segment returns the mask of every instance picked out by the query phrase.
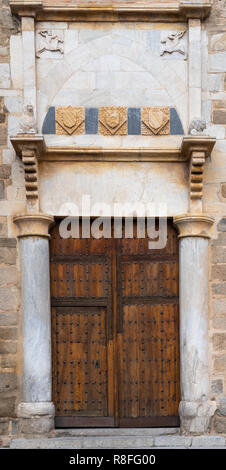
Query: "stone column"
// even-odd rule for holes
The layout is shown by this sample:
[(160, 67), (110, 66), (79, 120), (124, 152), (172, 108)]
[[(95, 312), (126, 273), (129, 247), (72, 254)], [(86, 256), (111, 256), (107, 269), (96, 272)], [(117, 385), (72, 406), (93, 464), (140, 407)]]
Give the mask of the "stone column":
[(50, 298), (49, 253), (49, 240), (48, 230), (50, 225), (54, 221), (53, 217), (43, 214), (34, 214), (30, 215), (22, 215), (14, 218), (14, 222), (19, 228), (20, 247), (21, 279), (22, 285), (22, 311), (23, 319), (22, 323), (23, 335), (23, 402), (18, 405), (18, 414), (21, 433), (44, 433), (50, 431), (54, 425), (54, 406), (52, 402), (52, 392), (51, 353), (51, 331)]
[(196, 215), (186, 214), (174, 218), (174, 222), (178, 228), (179, 234), (179, 284), (180, 318), (180, 359), (181, 371), (180, 375), (181, 391), (181, 399), (179, 410), (182, 432), (187, 433), (206, 433), (210, 424), (210, 419), (213, 415), (216, 409), (216, 403), (209, 400), (208, 352), (208, 238), (210, 238), (210, 232), (214, 219), (204, 215)]

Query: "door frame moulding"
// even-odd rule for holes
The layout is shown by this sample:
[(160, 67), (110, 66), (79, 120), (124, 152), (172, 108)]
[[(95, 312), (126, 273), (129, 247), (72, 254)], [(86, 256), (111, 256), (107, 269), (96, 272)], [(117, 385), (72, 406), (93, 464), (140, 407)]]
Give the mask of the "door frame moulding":
[(153, 147), (145, 148), (136, 147), (126, 148), (90, 147), (66, 146), (46, 146), (44, 135), (34, 134), (19, 134), (10, 138), (11, 142), (18, 157), (22, 158), (23, 151), (30, 149), (35, 151), (39, 161), (60, 161), (64, 162), (69, 161), (76, 161), (80, 162), (89, 161), (109, 161), (113, 162), (122, 161), (147, 161), (170, 162), (184, 162), (190, 160), (193, 152), (202, 152), (206, 158), (210, 156), (216, 141), (215, 138), (207, 136), (184, 136), (177, 147), (167, 147), (157, 148)]
[(78, 1), (77, 4), (69, 6), (62, 2), (56, 5), (51, 5), (43, 0), (11, 0), (10, 5), (12, 12), (22, 16), (36, 16), (36, 21), (48, 21), (52, 20), (59, 21), (111, 21), (174, 21), (187, 21), (189, 17), (204, 20), (210, 13), (212, 6), (210, 2), (193, 2), (175, 1), (174, 3), (164, 2), (160, 2), (150, 3), (146, 5), (135, 2), (127, 3), (123, 2), (120, 4), (91, 5), (88, 3), (84, 6), (84, 2)]

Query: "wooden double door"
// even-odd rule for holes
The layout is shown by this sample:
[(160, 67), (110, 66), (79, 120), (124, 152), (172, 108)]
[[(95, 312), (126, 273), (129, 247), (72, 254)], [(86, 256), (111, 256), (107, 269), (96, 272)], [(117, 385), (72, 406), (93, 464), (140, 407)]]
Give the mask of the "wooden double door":
[(56, 412), (55, 427), (142, 427), (179, 426), (178, 408), (179, 402), (179, 338), (178, 277), (178, 247), (177, 236), (171, 222), (169, 220), (167, 244), (163, 250), (150, 250), (148, 246), (148, 238), (137, 238), (134, 224), (134, 238), (108, 238), (96, 239), (92, 238), (62, 239), (59, 233), (59, 223), (52, 230), (50, 245), (51, 269), (52, 341), (53, 363), (53, 397)]

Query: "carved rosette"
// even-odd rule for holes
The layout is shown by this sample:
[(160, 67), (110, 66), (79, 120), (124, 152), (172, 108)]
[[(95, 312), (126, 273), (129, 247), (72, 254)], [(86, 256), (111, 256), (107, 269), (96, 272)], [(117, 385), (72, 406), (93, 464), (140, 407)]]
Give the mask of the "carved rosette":
[(127, 107), (100, 107), (99, 112), (99, 133), (103, 135), (127, 135)]
[(170, 135), (170, 107), (146, 107), (142, 109), (142, 127), (141, 129), (142, 135)]
[(72, 134), (76, 135), (83, 134), (85, 129), (85, 111), (83, 107), (75, 107), (69, 106), (67, 107), (56, 107), (55, 111), (56, 113), (56, 134), (60, 135), (67, 134), (72, 135)]

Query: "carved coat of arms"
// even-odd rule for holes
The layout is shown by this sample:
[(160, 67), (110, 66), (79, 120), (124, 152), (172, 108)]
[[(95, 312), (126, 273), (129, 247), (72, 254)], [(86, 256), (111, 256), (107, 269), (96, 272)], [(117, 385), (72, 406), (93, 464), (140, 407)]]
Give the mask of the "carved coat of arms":
[(142, 109), (142, 135), (155, 135), (159, 134), (162, 135), (170, 133), (170, 112), (169, 107), (151, 107), (149, 108), (147, 107)]
[(101, 107), (99, 110), (99, 130), (100, 134), (105, 135), (127, 135), (127, 109), (124, 107)]
[(56, 134), (65, 134), (65, 132), (70, 135), (75, 134), (83, 134), (85, 125), (85, 116), (83, 107), (75, 107), (70, 106), (66, 107), (56, 107)]

